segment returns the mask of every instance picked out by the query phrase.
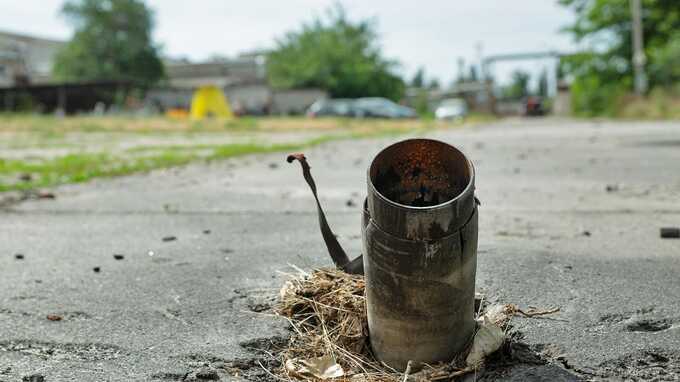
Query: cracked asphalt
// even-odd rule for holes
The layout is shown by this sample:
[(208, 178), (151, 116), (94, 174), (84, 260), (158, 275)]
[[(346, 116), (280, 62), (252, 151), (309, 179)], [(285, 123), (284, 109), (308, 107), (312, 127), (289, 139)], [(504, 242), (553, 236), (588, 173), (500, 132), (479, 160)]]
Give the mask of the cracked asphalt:
[[(256, 375), (253, 349), (263, 349), (287, 334), (286, 322), (273, 316), (268, 308), (292, 265), (304, 268), (331, 265), (318, 229), (314, 203), (297, 165), (287, 165), (284, 153), (247, 157), (55, 188), (55, 200), (29, 200), (0, 209), (0, 381), (18, 381), (37, 373), (49, 381), (236, 380)], [(659, 228), (680, 226), (680, 122), (622, 122), (521, 119), (456, 130), (436, 130), (426, 135), (458, 146), (474, 161), (477, 171), (477, 195), (481, 201), (477, 288), (493, 301), (543, 308), (560, 307), (561, 313), (544, 319), (515, 319), (514, 324), (526, 344), (549, 361), (545, 364), (513, 363), (478, 376), (487, 380), (680, 380), (680, 239), (660, 239)], [(365, 192), (365, 171), (374, 153), (402, 136), (382, 139), (343, 141), (321, 145), (306, 151), (329, 221), (348, 253), (360, 254), (360, 208)], [(47, 315), (58, 315), (62, 320), (48, 320)]]

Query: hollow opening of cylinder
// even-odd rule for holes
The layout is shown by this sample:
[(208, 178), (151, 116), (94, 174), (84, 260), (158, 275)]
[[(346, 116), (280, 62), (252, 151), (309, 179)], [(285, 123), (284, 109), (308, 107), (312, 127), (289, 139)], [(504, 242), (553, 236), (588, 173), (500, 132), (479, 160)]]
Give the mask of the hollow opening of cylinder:
[(384, 197), (395, 203), (413, 207), (429, 207), (448, 202), (462, 193), (471, 181), (471, 169), (467, 158), (458, 150), (452, 146), (439, 141), (424, 139), (413, 139), (400, 142), (388, 147), (379, 153), (373, 161), (369, 170), (370, 180), (377, 191)]

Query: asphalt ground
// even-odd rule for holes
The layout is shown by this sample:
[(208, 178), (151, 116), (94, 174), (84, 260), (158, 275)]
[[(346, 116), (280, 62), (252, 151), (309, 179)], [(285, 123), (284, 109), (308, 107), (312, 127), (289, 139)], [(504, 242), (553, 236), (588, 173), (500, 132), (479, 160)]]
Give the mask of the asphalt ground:
[[(292, 265), (305, 269), (331, 265), (320, 235), (313, 200), (297, 165), (287, 165), (284, 153), (247, 157), (55, 188), (56, 199), (29, 200), (0, 209), (0, 381), (16, 381), (37, 373), (49, 381), (116, 381), (238, 379), (226, 370), (240, 361), (245, 378), (262, 378), (254, 351), (286, 337), (288, 324), (267, 310)], [(514, 319), (519, 340), (548, 363), (514, 362), (491, 368), (476, 378), (491, 380), (680, 380), (680, 239), (660, 239), (660, 227), (680, 226), (680, 123), (537, 120), (507, 120), (484, 126), (451, 130), (435, 130), (425, 136), (446, 141), (462, 149), (475, 162), (480, 206), (477, 289), (493, 301), (541, 308), (560, 307), (560, 313), (543, 319)], [(360, 254), (360, 209), (365, 193), (365, 171), (372, 157), (383, 147), (406, 136), (371, 140), (347, 140), (320, 145), (306, 152), (330, 223), (349, 253)], [(63, 318), (59, 321), (48, 320), (50, 313)]]

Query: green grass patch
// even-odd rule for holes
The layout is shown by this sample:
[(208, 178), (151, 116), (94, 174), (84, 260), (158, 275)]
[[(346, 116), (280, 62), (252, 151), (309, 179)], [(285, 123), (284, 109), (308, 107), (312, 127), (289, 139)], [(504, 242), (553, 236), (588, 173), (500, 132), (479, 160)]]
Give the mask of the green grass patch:
[[(75, 153), (57, 157), (26, 160), (8, 159), (0, 159), (0, 192), (32, 189), (53, 186), (61, 184), (85, 182), (95, 178), (112, 177), (183, 165), (199, 160), (210, 161), (252, 154), (260, 154), (300, 150), (335, 140), (388, 136), (405, 133), (405, 129), (383, 129), (374, 131), (352, 132), (341, 134), (329, 134), (298, 143), (269, 144), (255, 143), (240, 143), (221, 145), (186, 145), (164, 146), (145, 146), (129, 149), (125, 153), (116, 155), (109, 153)], [(23, 174), (30, 174), (30, 180), (20, 180)], [(410, 133), (417, 133), (424, 130), (409, 130)]]
[[(0, 191), (25, 190), (67, 183), (80, 183), (96, 178), (117, 176), (186, 164), (196, 158), (193, 153), (185, 153), (169, 150), (151, 156), (131, 157), (118, 157), (103, 153), (80, 153), (67, 155), (49, 159), (42, 159), (29, 161), (25, 160), (6, 160), (0, 159), (0, 175), (7, 179), (14, 179), (18, 181), (0, 182)], [(21, 174), (30, 174), (30, 180), (19, 180)]]
[[(34, 158), (34, 152), (29, 153), (30, 157), (18, 159), (0, 158), (0, 191), (26, 190), (63, 184), (84, 182), (97, 178), (118, 176), (164, 168), (184, 165), (194, 161), (209, 161), (251, 154), (298, 151), (331, 141), (393, 136), (404, 134), (419, 135), (433, 129), (459, 127), (463, 125), (431, 120), (362, 120), (341, 118), (331, 119), (316, 119), (281, 117), (252, 118), (246, 117), (231, 120), (179, 121), (161, 117), (145, 118), (127, 116), (113, 117), (63, 117), (17, 114), (0, 114), (0, 130), (10, 139), (4, 148), (21, 150), (25, 149), (67, 147), (72, 153), (54, 157), (47, 154)], [(275, 134), (292, 131), (315, 132), (318, 137), (298, 142), (274, 144), (258, 142), (256, 136), (267, 136), (260, 133)], [(146, 142), (147, 134), (186, 138), (187, 144), (160, 144), (136, 146), (124, 151), (116, 151), (117, 141), (134, 144), (136, 136)], [(207, 134), (233, 134), (244, 142), (225, 144), (191, 144), (193, 138), (199, 135), (203, 138)], [(471, 116), (469, 125), (490, 120), (484, 116)]]

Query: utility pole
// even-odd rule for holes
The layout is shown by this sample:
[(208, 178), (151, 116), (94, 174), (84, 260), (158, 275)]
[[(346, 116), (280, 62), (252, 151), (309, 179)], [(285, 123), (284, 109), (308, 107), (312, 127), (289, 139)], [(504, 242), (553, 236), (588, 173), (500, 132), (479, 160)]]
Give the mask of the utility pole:
[(465, 82), (465, 71), (464, 73), (465, 65), (465, 61), (463, 57), (458, 57), (457, 62), (457, 68), (458, 72), (456, 82)]
[(647, 89), (647, 80), (644, 67), (646, 62), (643, 43), (643, 35), (641, 15), (642, 11), (641, 0), (630, 0), (630, 4), (632, 20), (632, 31), (633, 53), (632, 59), (634, 70), (634, 81), (635, 93), (638, 95), (643, 95)]
[(477, 58), (479, 70), (478, 73), (478, 77), (480, 81), (485, 81), (487, 76), (486, 74), (486, 70), (484, 65), (483, 50), (483, 43), (479, 40), (475, 45), (475, 47)]

